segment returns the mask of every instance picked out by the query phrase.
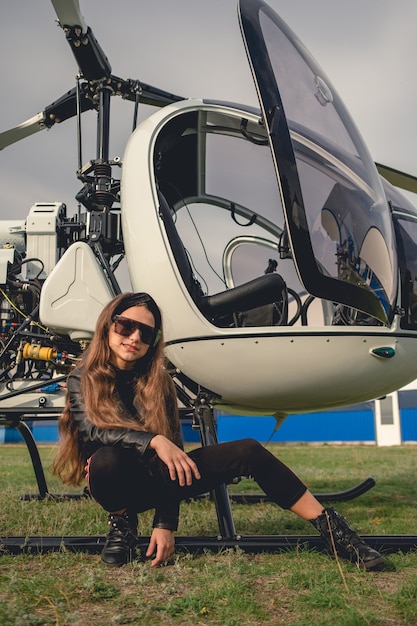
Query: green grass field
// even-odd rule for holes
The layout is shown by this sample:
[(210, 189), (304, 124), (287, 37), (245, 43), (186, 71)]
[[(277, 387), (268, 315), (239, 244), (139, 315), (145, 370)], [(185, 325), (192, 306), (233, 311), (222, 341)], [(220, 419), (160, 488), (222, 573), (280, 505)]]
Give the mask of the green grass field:
[[(249, 554), (236, 550), (198, 555), (177, 554), (166, 567), (152, 571), (148, 562), (138, 561), (116, 570), (104, 566), (97, 555), (62, 551), (45, 554), (11, 555), (3, 552), (0, 558), (0, 626), (6, 626), (119, 624), (148, 625), (251, 626), (255, 624), (312, 626), (332, 624), (337, 626), (417, 624), (417, 552), (388, 554), (385, 570), (366, 573), (345, 562), (339, 564), (325, 554), (300, 548), (279, 554)], [(364, 534), (417, 534), (417, 447), (378, 448), (371, 446), (343, 446), (273, 445), (268, 448), (296, 471), (315, 493), (342, 491), (371, 475), (377, 486), (353, 501), (335, 504), (358, 532)], [(21, 444), (0, 445), (0, 536), (101, 535), (106, 534), (106, 514), (89, 499), (58, 502), (20, 499), (21, 494), (36, 493), (36, 485), (27, 449)], [(314, 534), (312, 526), (269, 502), (253, 505), (232, 504), (237, 532), (244, 534)], [(218, 535), (218, 527), (214, 505), (208, 500), (182, 504), (179, 535)], [(50, 493), (68, 493), (48, 471), (54, 452), (53, 446), (40, 446)], [(149, 535), (152, 512), (140, 516), (139, 534)], [(247, 479), (229, 489), (238, 492), (256, 492), (256, 485)]]

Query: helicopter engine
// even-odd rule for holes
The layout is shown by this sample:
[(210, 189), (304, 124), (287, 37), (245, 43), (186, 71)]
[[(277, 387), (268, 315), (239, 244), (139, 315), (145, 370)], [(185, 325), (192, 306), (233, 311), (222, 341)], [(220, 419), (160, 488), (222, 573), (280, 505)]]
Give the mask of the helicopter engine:
[(96, 317), (103, 306), (114, 294), (92, 249), (86, 242), (78, 239), (86, 233), (85, 216), (67, 219), (65, 205), (59, 202), (51, 203), (38, 203), (32, 206), (26, 220), (17, 222), (5, 221), (0, 223), (0, 276), (1, 318), (0, 387), (3, 405), (7, 408), (19, 406), (25, 393), (24, 406), (31, 406), (34, 402), (39, 407), (62, 405), (63, 391), (60, 384), (71, 370), (93, 334)]
[[(42, 386), (51, 381), (56, 374), (69, 372), (75, 357), (74, 346), (67, 338), (55, 336), (39, 322), (39, 308), (42, 286), (47, 276), (56, 264), (59, 253), (60, 230), (66, 215), (66, 206), (60, 202), (48, 204), (36, 204), (31, 208), (27, 220), (18, 222), (4, 221), (0, 223), (0, 242), (2, 246), (0, 250), (1, 342), (0, 362), (1, 366), (1, 389), (7, 396), (35, 381), (43, 381)], [(56, 393), (59, 389), (59, 385), (52, 384), (47, 391)]]

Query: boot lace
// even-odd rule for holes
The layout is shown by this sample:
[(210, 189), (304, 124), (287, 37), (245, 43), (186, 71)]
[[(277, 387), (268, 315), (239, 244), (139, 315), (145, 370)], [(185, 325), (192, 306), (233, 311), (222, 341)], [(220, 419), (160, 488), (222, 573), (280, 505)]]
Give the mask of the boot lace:
[(107, 534), (107, 541), (113, 544), (117, 543), (124, 544), (132, 548), (136, 543), (137, 539), (129, 524), (128, 519), (122, 516), (116, 515), (109, 515), (109, 530)]

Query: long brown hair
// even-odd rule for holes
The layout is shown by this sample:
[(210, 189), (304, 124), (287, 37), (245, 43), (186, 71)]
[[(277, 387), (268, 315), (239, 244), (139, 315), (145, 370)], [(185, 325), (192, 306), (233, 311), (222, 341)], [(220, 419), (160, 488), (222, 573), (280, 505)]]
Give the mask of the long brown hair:
[[(93, 338), (77, 368), (82, 368), (81, 391), (87, 418), (98, 428), (108, 429), (124, 427), (135, 430), (143, 430), (164, 435), (172, 439), (173, 435), (170, 424), (179, 419), (174, 385), (165, 365), (161, 315), (155, 301), (146, 293), (125, 293), (117, 296), (104, 307), (98, 318)], [(125, 414), (121, 405), (115, 401), (115, 371), (111, 364), (111, 353), (108, 338), (113, 316), (121, 313), (132, 306), (146, 306), (155, 319), (155, 330), (154, 345), (150, 346), (147, 353), (138, 363), (140, 370), (135, 389), (135, 403), (141, 408), (140, 423)], [(77, 426), (72, 416), (69, 394), (67, 393), (66, 402), (59, 424), (60, 440), (58, 451), (52, 466), (53, 472), (59, 476), (64, 483), (78, 485), (83, 477), (85, 460), (79, 445)]]

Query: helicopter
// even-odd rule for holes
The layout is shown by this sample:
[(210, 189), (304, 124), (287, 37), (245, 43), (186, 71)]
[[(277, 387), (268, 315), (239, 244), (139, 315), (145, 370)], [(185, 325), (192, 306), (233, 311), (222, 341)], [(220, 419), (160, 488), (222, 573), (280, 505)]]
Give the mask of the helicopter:
[[(50, 0), (79, 69), (75, 86), (26, 122), (0, 134), (0, 149), (76, 117), (79, 154), (77, 176), (82, 186), (76, 196), (78, 211), (70, 217), (63, 202), (35, 203), (25, 220), (0, 222), (2, 323), (0, 414), (28, 438), (21, 418), (28, 415), (57, 415), (63, 407), (66, 377), (88, 345), (101, 307), (122, 290), (115, 272), (124, 261), (133, 290), (150, 292), (162, 309), (167, 357), (183, 414), (192, 414), (205, 446), (216, 441), (214, 409), (257, 416), (274, 415), (279, 423), (289, 415), (317, 411), (378, 398), (417, 378), (417, 287), (416, 282), (417, 210), (393, 184), (417, 192), (417, 178), (374, 163), (359, 131), (329, 78), (281, 17), (264, 0), (239, 0), (238, 16), (244, 47), (259, 101), (258, 106), (186, 96), (113, 74), (111, 64), (83, 17), (77, 1)], [(110, 111), (112, 99), (118, 96), (134, 104), (133, 129), (122, 158), (110, 158)], [(90, 110), (97, 114), (96, 156), (85, 163), (81, 159), (81, 117)], [(223, 490), (216, 494), (221, 536), (236, 536)], [(138, 112), (144, 106), (156, 109), (138, 124)]]

